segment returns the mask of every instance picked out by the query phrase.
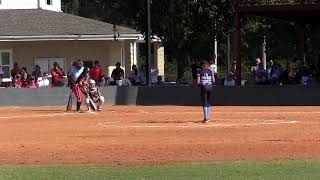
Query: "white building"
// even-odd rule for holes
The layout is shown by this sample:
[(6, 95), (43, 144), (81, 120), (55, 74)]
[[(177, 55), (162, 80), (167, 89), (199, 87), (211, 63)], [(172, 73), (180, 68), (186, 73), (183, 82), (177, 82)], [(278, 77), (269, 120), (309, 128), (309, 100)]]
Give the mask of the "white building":
[[(48, 72), (54, 62), (58, 62), (64, 69), (68, 69), (73, 61), (77, 59), (85, 60), (87, 64), (91, 61), (99, 60), (101, 65), (105, 71), (105, 74), (110, 76), (112, 70), (116, 62), (120, 62), (128, 75), (132, 65), (137, 64), (138, 52), (137, 43), (142, 42), (143, 37), (140, 33), (133, 29), (117, 26), (117, 41), (113, 40), (115, 32), (112, 24), (63, 13), (61, 10), (61, 0), (0, 0), (0, 67), (4, 74), (5, 80), (10, 80), (10, 71), (13, 67), (14, 62), (18, 63), (20, 67), (26, 67), (28, 72), (32, 72), (35, 65), (40, 65), (43, 72)], [(164, 49), (160, 46), (159, 42), (154, 42), (154, 51), (155, 63), (158, 67), (159, 71), (159, 75), (164, 75)]]
[(0, 0), (0, 9), (37, 9), (50, 10), (60, 12), (61, 10), (61, 0)]

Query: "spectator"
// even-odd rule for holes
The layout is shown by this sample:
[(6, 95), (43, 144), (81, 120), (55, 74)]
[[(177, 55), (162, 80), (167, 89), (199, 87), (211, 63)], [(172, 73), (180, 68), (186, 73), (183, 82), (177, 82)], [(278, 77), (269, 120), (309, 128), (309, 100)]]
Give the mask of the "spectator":
[(273, 64), (273, 60), (270, 60), (268, 66), (267, 64), (267, 69), (266, 69), (268, 77), (268, 80), (272, 81), (271, 80), (271, 71), (273, 67), (274, 63)]
[(228, 75), (224, 82), (224, 86), (235, 86), (235, 82), (234, 75), (231, 73), (229, 74)]
[(163, 85), (164, 84), (162, 76), (158, 76), (156, 85)]
[(288, 84), (291, 85), (297, 85), (298, 83), (298, 75), (296, 71), (292, 68), (291, 68), (288, 73)]
[(159, 73), (159, 71), (156, 65), (154, 63), (151, 68), (151, 83), (153, 84), (157, 83), (158, 79), (157, 80)]
[(39, 65), (37, 65), (36, 64), (35, 69), (32, 73), (32, 76), (34, 76), (36, 80), (37, 82), (38, 80), (38, 78), (41, 77), (42, 73), (41, 74), (41, 69)]
[(121, 80), (120, 80), (118, 84), (116, 85), (121, 86), (131, 86), (132, 84), (130, 80), (126, 78), (125, 78)]
[(30, 77), (30, 82), (28, 83), (27, 88), (39, 88), (39, 84), (35, 81), (35, 77), (33, 76)]
[(19, 74), (21, 70), (20, 69), (17, 62), (15, 62), (14, 65), (13, 69), (11, 71), (11, 77), (14, 78), (15, 78), (17, 74)]
[(255, 65), (252, 69), (253, 74), (255, 78), (256, 84), (261, 85), (265, 85), (267, 82), (267, 72), (264, 68), (262, 63), (261, 62), (260, 58), (257, 58), (256, 61), (256, 67)]
[(93, 67), (90, 72), (90, 74), (91, 78), (95, 81), (97, 86), (101, 86), (102, 77), (103, 73), (103, 69), (102, 68), (99, 64), (99, 61), (95, 61), (93, 65)]
[(101, 82), (100, 86), (105, 86), (109, 85), (104, 74), (101, 74), (100, 80), (101, 78)]
[(140, 85), (140, 72), (139, 72), (137, 67), (136, 65), (132, 65), (132, 69), (129, 76), (129, 80), (130, 80), (132, 85), (135, 86)]
[(281, 73), (279, 65), (276, 63), (275, 64), (274, 63), (270, 73), (271, 83), (271, 85), (280, 85), (280, 79)]
[(63, 86), (62, 80), (64, 73), (63, 69), (60, 66), (57, 62), (54, 62), (53, 66), (54, 66), (50, 71), (50, 72), (52, 76), (52, 86), (60, 87)]
[(16, 75), (13, 79), (11, 83), (11, 87), (16, 88), (22, 88), (23, 82), (21, 78), (21, 76), (19, 73), (17, 74)]
[(38, 81), (39, 87), (50, 87), (50, 82), (48, 78), (48, 73), (43, 73), (43, 76), (39, 78), (38, 77)]
[(312, 76), (310, 72), (306, 69), (303, 71), (302, 70), (301, 83), (303, 85), (310, 85), (311, 78)]
[(21, 74), (22, 86), (20, 87), (25, 88), (26, 88), (29, 82), (29, 77), (30, 77), (28, 73), (27, 74), (27, 69), (24, 67), (23, 66), (21, 70)]
[(146, 85), (146, 66), (145, 65), (141, 67), (143, 68), (140, 68), (140, 84), (142, 85)]
[(120, 62), (118, 62), (116, 63), (116, 67), (112, 72), (111, 77), (112, 77), (114, 81), (114, 82), (112, 83), (116, 85), (118, 81), (122, 80), (124, 77), (124, 71), (121, 67), (121, 66)]

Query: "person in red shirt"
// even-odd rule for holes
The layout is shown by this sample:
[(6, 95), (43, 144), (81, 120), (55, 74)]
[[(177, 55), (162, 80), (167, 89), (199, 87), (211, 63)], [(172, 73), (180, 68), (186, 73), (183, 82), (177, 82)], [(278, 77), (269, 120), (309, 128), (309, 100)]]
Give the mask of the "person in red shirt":
[(57, 62), (54, 62), (53, 66), (54, 66), (50, 71), (50, 72), (52, 76), (52, 86), (56, 86), (60, 87), (63, 86), (62, 80), (63, 74), (64, 76), (64, 72), (63, 70)]
[(96, 82), (97, 86), (100, 86), (101, 84), (102, 79), (101, 79), (103, 72), (103, 70), (101, 66), (99, 65), (99, 61), (95, 61), (93, 67), (90, 72), (90, 75), (92, 79)]
[(28, 74), (26, 69), (24, 66), (21, 70), (21, 82), (22, 82), (21, 86), (22, 88), (26, 88), (29, 82), (29, 78), (30, 78), (29, 74)]
[(21, 75), (19, 74), (17, 74), (14, 79), (13, 79), (11, 83), (11, 87), (18, 88), (22, 88), (23, 82), (21, 79)]
[(35, 78), (36, 77), (32, 76), (30, 77), (30, 81), (28, 85), (27, 84), (27, 88), (39, 88), (39, 86), (38, 82), (35, 82)]

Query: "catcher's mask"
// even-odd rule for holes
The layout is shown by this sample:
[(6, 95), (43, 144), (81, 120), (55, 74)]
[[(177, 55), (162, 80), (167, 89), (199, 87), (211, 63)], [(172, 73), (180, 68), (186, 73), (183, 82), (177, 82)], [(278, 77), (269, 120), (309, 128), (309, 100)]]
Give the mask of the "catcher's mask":
[(94, 88), (96, 83), (95, 82), (95, 81), (91, 79), (89, 82), (89, 86), (90, 88)]

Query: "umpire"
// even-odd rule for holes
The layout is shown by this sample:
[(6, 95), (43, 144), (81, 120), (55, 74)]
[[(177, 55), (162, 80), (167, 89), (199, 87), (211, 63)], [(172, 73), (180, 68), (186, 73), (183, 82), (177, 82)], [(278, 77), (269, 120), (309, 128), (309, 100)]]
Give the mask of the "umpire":
[(212, 93), (213, 85), (214, 81), (215, 83), (214, 73), (210, 68), (208, 62), (204, 61), (201, 64), (201, 70), (198, 71), (198, 77), (197, 81), (199, 86), (201, 89), (201, 97), (203, 109), (204, 117), (203, 123), (208, 123), (209, 121), (210, 103)]

